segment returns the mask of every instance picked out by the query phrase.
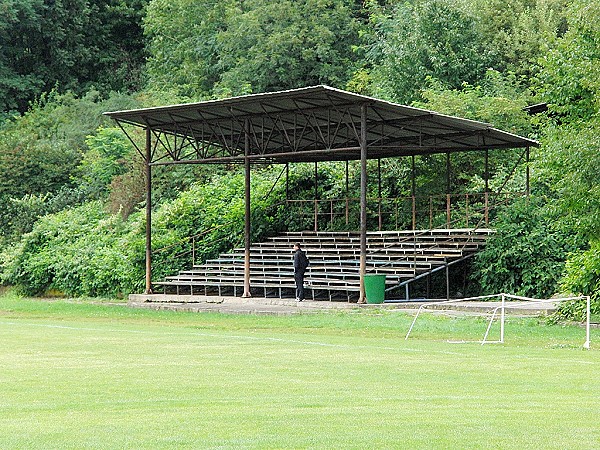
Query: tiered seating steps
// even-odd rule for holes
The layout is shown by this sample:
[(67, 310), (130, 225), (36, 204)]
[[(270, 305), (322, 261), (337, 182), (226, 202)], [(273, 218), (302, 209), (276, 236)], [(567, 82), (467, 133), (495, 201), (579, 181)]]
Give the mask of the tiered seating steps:
[[(305, 231), (287, 233), (269, 239), (265, 242), (252, 244), (250, 261), (251, 267), (251, 289), (253, 296), (293, 297), (295, 290), (292, 262), (293, 244), (300, 241), (310, 260), (310, 265), (306, 273), (307, 296), (316, 299), (342, 299), (350, 301), (357, 298), (359, 287), (359, 271), (360, 237), (358, 232), (314, 232)], [(367, 273), (386, 274), (386, 285), (393, 286), (478, 251), (493, 231), (489, 229), (437, 229), (424, 231), (400, 231), (368, 232), (367, 237)], [(244, 248), (238, 248), (205, 263), (155, 284), (163, 287), (165, 293), (188, 295), (242, 295), (244, 282)]]

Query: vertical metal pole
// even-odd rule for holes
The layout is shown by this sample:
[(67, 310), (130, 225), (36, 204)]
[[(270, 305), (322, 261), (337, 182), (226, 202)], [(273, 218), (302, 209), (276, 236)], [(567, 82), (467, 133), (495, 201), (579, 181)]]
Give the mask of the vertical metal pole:
[(416, 230), (416, 179), (415, 181), (416, 176), (415, 155), (412, 155), (411, 185), (412, 209), (412, 230)]
[(450, 176), (450, 152), (446, 152), (446, 189), (447, 199), (446, 203), (447, 223), (447, 228), (450, 228), (451, 218), (451, 200), (450, 193), (451, 195)]
[(584, 344), (584, 348), (589, 349), (590, 347), (590, 326), (591, 304), (591, 298), (590, 296), (586, 296), (586, 302), (587, 300), (586, 309), (586, 341)]
[(349, 223), (349, 163), (348, 159), (345, 163), (345, 181), (346, 203), (346, 209), (345, 213), (346, 225), (350, 224)]
[(360, 282), (360, 288), (359, 303), (365, 303), (366, 301), (364, 277), (366, 272), (366, 253), (367, 244), (366, 240), (367, 228), (367, 145), (367, 104), (361, 105), (361, 117), (360, 140), (361, 155), (360, 166), (361, 170), (360, 195), (360, 264), (359, 268)]
[(244, 242), (245, 246), (244, 259), (244, 291), (242, 297), (251, 297), (250, 286), (250, 258), (251, 236), (251, 205), (250, 188), (251, 181), (250, 150), (250, 145), (249, 122), (247, 118), (245, 122), (244, 132), (245, 136), (244, 143), (245, 157), (244, 161), (245, 173), (245, 219)]
[(485, 149), (485, 163), (484, 174), (485, 188), (485, 192), (489, 192), (489, 149)]
[(318, 230), (318, 162), (315, 161), (314, 166), (314, 231), (317, 232)]
[(501, 314), (500, 335), (500, 343), (504, 343), (504, 335), (505, 315), (505, 296), (506, 295), (502, 294), (501, 299)]
[(378, 227), (379, 231), (381, 231), (383, 227), (382, 214), (382, 198), (381, 177), (381, 159), (377, 159), (378, 167)]
[(152, 294), (152, 241), (151, 237), (152, 217), (152, 185), (151, 168), (150, 163), (152, 158), (151, 151), (151, 131), (149, 127), (146, 130), (145, 164), (146, 194), (146, 234), (145, 238), (146, 252), (146, 263), (145, 270), (146, 274), (145, 287), (145, 294)]
[(451, 194), (448, 193), (446, 196), (446, 208), (447, 218), (446, 216), (447, 228), (450, 229), (451, 227)]
[(431, 195), (429, 198), (429, 229), (432, 229), (433, 227), (433, 198)]
[(450, 300), (450, 288), (449, 271), (449, 267), (448, 262), (446, 258), (444, 258), (444, 261), (446, 265), (445, 269), (446, 277), (446, 300)]
[(485, 191), (484, 195), (485, 207), (484, 211), (485, 213), (485, 222), (487, 226), (489, 223), (489, 151), (490, 150), (486, 149), (485, 154)]
[(527, 147), (526, 150), (526, 194), (528, 199), (529, 199), (530, 193), (530, 147)]

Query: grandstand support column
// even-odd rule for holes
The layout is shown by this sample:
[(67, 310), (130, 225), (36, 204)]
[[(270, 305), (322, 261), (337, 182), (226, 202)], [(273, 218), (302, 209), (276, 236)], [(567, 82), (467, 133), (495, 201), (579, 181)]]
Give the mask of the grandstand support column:
[(530, 146), (526, 147), (526, 194), (528, 200), (530, 196)]
[(318, 214), (319, 210), (318, 205), (318, 163), (319, 162), (315, 161), (314, 166), (314, 231), (317, 232), (318, 230)]
[(445, 267), (446, 283), (446, 300), (450, 301), (450, 281), (449, 266), (448, 262), (446, 258), (444, 258)]
[(416, 230), (416, 180), (415, 182), (416, 174), (415, 159), (415, 155), (412, 155), (411, 160), (411, 187), (412, 209), (412, 230)]
[(349, 162), (347, 159), (345, 162), (345, 198), (346, 196), (345, 203), (345, 224), (348, 225), (349, 223)]
[(365, 287), (364, 278), (366, 271), (366, 251), (367, 245), (366, 241), (367, 227), (367, 138), (367, 105), (362, 103), (361, 108), (360, 146), (361, 151), (360, 168), (361, 172), (360, 193), (360, 264), (359, 268), (360, 286), (359, 303), (366, 303)]
[(378, 227), (379, 231), (382, 231), (383, 227), (382, 210), (382, 196), (381, 173), (381, 160), (379, 157), (377, 161), (378, 173)]
[(485, 223), (487, 227), (489, 224), (489, 149), (485, 149), (485, 172), (484, 176), (485, 180), (484, 206), (485, 218)]
[(145, 239), (146, 253), (145, 270), (146, 274), (145, 287), (145, 294), (152, 294), (152, 241), (151, 237), (152, 215), (152, 190), (151, 167), (150, 165), (152, 157), (151, 153), (151, 131), (149, 127), (146, 128), (145, 159), (145, 170), (146, 192), (146, 222)]
[(250, 140), (249, 123), (246, 118), (244, 130), (244, 146), (245, 188), (245, 217), (244, 240), (244, 245), (245, 249), (244, 254), (244, 289), (242, 297), (246, 298), (251, 297), (250, 286), (250, 257), (251, 235), (251, 202), (250, 193), (251, 171), (250, 161), (249, 157), (250, 153)]

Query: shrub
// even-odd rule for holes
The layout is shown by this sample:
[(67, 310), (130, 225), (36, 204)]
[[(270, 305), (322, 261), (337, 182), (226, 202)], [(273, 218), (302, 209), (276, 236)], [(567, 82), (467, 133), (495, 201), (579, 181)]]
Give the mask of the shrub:
[[(588, 250), (575, 252), (569, 255), (568, 259), (565, 266), (565, 274), (560, 283), (560, 286), (563, 292), (578, 295), (590, 295), (592, 300), (591, 304), (592, 314), (600, 314), (600, 241), (593, 240)], [(554, 319), (584, 320), (586, 305), (585, 301), (574, 301), (570, 302), (565, 302), (560, 305)]]
[[(157, 230), (171, 230), (183, 239), (202, 233), (197, 252), (197, 260), (202, 261), (230, 248), (243, 245), (244, 227), (244, 177), (242, 173), (235, 173), (224, 176), (216, 176), (206, 184), (196, 184), (173, 201), (165, 204), (158, 210), (154, 223)], [(276, 206), (282, 195), (282, 183), (266, 198), (277, 176), (268, 171), (258, 172), (252, 174), (251, 206), (252, 239), (256, 241), (280, 231), (283, 227), (282, 210)]]
[(551, 220), (545, 212), (541, 200), (532, 199), (522, 199), (503, 209), (495, 223), (496, 234), (489, 239), (485, 249), (476, 256), (474, 278), (478, 280), (484, 293), (495, 293), (504, 292), (532, 297), (545, 298), (555, 293), (564, 268), (565, 262), (568, 254), (585, 246), (582, 238), (566, 229), (559, 222)]
[[(125, 221), (120, 214), (109, 214), (101, 201), (92, 201), (80, 206), (42, 217), (18, 243), (7, 249), (0, 255), (0, 270), (2, 283), (17, 285), (27, 295), (39, 295), (50, 289), (59, 291), (70, 296), (119, 296), (140, 290), (144, 287), (145, 227), (143, 212), (134, 213)], [(158, 280), (192, 264), (188, 237), (202, 232), (202, 238), (198, 240), (197, 261), (202, 261), (221, 252), (243, 244), (244, 226), (244, 178), (242, 174), (233, 174), (226, 177), (216, 177), (207, 184), (196, 185), (173, 200), (158, 207), (154, 214), (153, 227), (153, 279)], [(268, 172), (253, 174), (252, 203), (252, 239), (257, 240), (280, 230), (282, 221), (277, 201), (281, 195), (281, 186), (267, 198), (267, 194), (273, 185), (274, 176)]]
[(7, 243), (18, 241), (23, 234), (31, 231), (35, 223), (40, 217), (60, 211), (68, 207), (82, 203), (85, 199), (86, 193), (80, 189), (67, 186), (63, 186), (58, 192), (54, 193), (39, 194), (35, 195), (31, 194), (27, 194), (19, 198), (13, 198), (9, 196), (0, 196), (0, 203), (3, 207), (0, 211), (0, 248)]
[(128, 257), (117, 240), (125, 234), (128, 225), (118, 217), (106, 214), (100, 202), (90, 202), (81, 206), (43, 217), (35, 225), (32, 231), (24, 236), (22, 240), (3, 254), (3, 281), (17, 285), (27, 294), (40, 294), (49, 289), (57, 290), (69, 295), (112, 296), (117, 295), (127, 290), (132, 272)]

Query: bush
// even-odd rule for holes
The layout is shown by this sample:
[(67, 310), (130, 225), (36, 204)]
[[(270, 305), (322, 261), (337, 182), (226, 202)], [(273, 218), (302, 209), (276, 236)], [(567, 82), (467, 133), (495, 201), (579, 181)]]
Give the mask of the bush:
[[(593, 240), (588, 250), (577, 252), (570, 254), (565, 266), (565, 274), (560, 283), (560, 286), (563, 292), (578, 295), (587, 295), (591, 296), (591, 304), (592, 314), (600, 314), (600, 241)], [(586, 301), (572, 301), (561, 303), (555, 316), (556, 319), (585, 320)]]
[(68, 295), (114, 296), (127, 291), (133, 280), (130, 261), (119, 240), (124, 236), (128, 226), (119, 217), (106, 214), (100, 202), (91, 202), (81, 206), (43, 217), (35, 225), (32, 232), (26, 234), (18, 244), (4, 252), (2, 260), (3, 266), (3, 281), (20, 287), (25, 294), (32, 295), (40, 294), (49, 289), (57, 290)]
[(126, 173), (126, 164), (132, 157), (131, 146), (121, 131), (117, 128), (100, 127), (91, 135), (87, 136), (85, 141), (88, 149), (83, 155), (74, 177), (81, 189), (89, 193), (89, 198), (103, 198), (108, 192), (108, 188), (114, 177)]
[[(165, 204), (157, 211), (154, 222), (155, 230), (170, 230), (182, 239), (203, 233), (197, 244), (197, 261), (202, 261), (234, 247), (243, 245), (244, 229), (244, 177), (242, 173), (236, 173), (225, 176), (216, 176), (206, 184), (196, 184), (173, 201)], [(260, 240), (283, 229), (282, 208), (276, 207), (283, 194), (282, 183), (266, 198), (275, 180), (275, 175), (267, 171), (261, 173), (256, 171), (252, 175), (251, 219), (252, 223), (251, 236), (253, 241)]]
[(477, 254), (474, 266), (475, 272), (473, 276), (479, 282), (484, 293), (489, 294), (502, 292), (540, 298), (551, 297), (556, 291), (563, 272), (568, 254), (582, 248), (584, 244), (581, 237), (562, 227), (560, 223), (549, 218), (546, 214), (541, 201), (532, 198), (520, 200), (503, 209), (494, 225), (496, 232), (489, 240), (484, 250)]
[[(113, 215), (107, 212), (102, 201), (92, 201), (80, 206), (42, 217), (18, 243), (4, 250), (0, 257), (0, 272), (2, 283), (16, 285), (27, 295), (39, 295), (51, 289), (72, 296), (123, 296), (144, 288), (145, 226), (143, 212), (134, 213), (125, 221), (120, 214)], [(159, 280), (192, 265), (189, 237), (201, 233), (197, 246), (196, 261), (202, 261), (243, 243), (244, 227), (244, 178), (242, 174), (233, 174), (226, 177), (216, 177), (207, 184), (194, 186), (173, 200), (158, 207), (154, 214), (153, 227), (153, 280)], [(275, 177), (268, 172), (253, 174), (252, 201), (252, 239), (257, 240), (279, 231), (282, 225), (281, 210), (276, 206), (282, 190), (280, 186), (267, 198)]]
[(31, 231), (34, 225), (39, 218), (48, 214), (52, 214), (72, 206), (82, 203), (86, 197), (86, 193), (78, 188), (65, 186), (55, 193), (51, 193), (32, 195), (28, 194), (18, 198), (13, 198), (9, 196), (0, 196), (0, 203), (3, 207), (0, 211), (0, 248), (8, 243), (18, 241), (22, 235)]
[[(107, 99), (101, 99), (97, 92), (90, 92), (80, 99), (70, 94), (59, 94), (51, 92), (32, 105), (28, 112), (4, 122), (0, 127), (0, 195), (19, 198), (26, 194), (36, 195), (59, 191), (62, 187), (73, 185), (72, 176), (76, 174), (78, 165), (87, 148), (86, 139), (103, 123), (109, 121), (101, 113), (108, 110), (122, 109), (138, 105), (132, 98), (116, 94)], [(113, 136), (113, 143), (118, 139)]]

